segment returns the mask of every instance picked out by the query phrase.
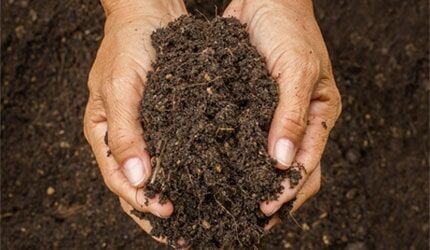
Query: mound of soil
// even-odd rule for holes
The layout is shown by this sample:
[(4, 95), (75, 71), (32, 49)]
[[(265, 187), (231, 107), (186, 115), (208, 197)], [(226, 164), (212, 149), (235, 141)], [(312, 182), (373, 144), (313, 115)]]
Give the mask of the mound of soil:
[[(276, 199), (282, 189), (281, 182), (284, 178), (290, 178), (292, 185), (296, 185), (301, 176), (298, 164), (287, 171), (280, 171), (275, 168), (276, 161), (267, 154), (267, 138), (272, 116), (277, 104), (277, 85), (267, 71), (264, 60), (250, 43), (245, 27), (235, 19), (216, 18), (211, 21), (200, 20), (193, 17), (184, 16), (152, 34), (152, 43), (157, 53), (156, 61), (153, 66), (154, 71), (149, 73), (141, 108), (141, 117), (149, 152), (153, 158), (153, 174), (144, 191), (149, 198), (159, 193), (162, 203), (169, 199), (173, 202), (175, 209), (173, 215), (166, 220), (147, 214), (141, 216), (149, 220), (153, 226), (152, 235), (167, 237), (172, 244), (182, 238), (187, 242), (195, 246), (217, 247), (234, 246), (249, 246), (258, 244), (269, 218), (259, 210), (259, 202)], [(292, 201), (284, 208), (289, 210)]]

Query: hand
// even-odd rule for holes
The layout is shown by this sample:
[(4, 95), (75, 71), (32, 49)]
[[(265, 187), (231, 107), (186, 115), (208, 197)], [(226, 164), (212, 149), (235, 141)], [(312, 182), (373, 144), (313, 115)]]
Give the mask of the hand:
[[(109, 189), (120, 197), (122, 207), (147, 233), (151, 228), (149, 222), (139, 220), (129, 212), (133, 207), (142, 212), (149, 212), (160, 217), (168, 217), (173, 211), (173, 205), (169, 202), (163, 205), (159, 205), (157, 197), (149, 199), (149, 205), (144, 205), (144, 199), (143, 185), (151, 174), (151, 168), (150, 157), (146, 151), (142, 128), (139, 119), (139, 107), (142, 96), (146, 74), (150, 69), (152, 61), (155, 57), (155, 52), (151, 45), (150, 36), (154, 30), (187, 13), (183, 1), (157, 0), (127, 0), (109, 1), (101, 1), (106, 12), (105, 35), (90, 73), (88, 83), (90, 93), (84, 119), (84, 133), (95, 155), (105, 182)], [(108, 130), (108, 147), (105, 143), (104, 137)], [(112, 156), (107, 156), (107, 150), (111, 150)]]
[(268, 153), (278, 161), (277, 168), (286, 169), (294, 162), (298, 162), (304, 165), (303, 177), (298, 185), (292, 188), (288, 180), (283, 181), (284, 190), (277, 201), (261, 202), (260, 208), (268, 216), (273, 214), (286, 202), (297, 197), (293, 207), (293, 212), (319, 190), (320, 184), (321, 171), (319, 163), (330, 131), (341, 112), (341, 105), (340, 96), (333, 75), (330, 61), (326, 47), (319, 28), (314, 16), (311, 0), (296, 1), (292, 0), (233, 0), (224, 12), (224, 16), (232, 16), (247, 24), (247, 29), (250, 35), (251, 42), (266, 59), (267, 67), (273, 78), (277, 80), (279, 87), (279, 102), (273, 118), (269, 133), (268, 144)]

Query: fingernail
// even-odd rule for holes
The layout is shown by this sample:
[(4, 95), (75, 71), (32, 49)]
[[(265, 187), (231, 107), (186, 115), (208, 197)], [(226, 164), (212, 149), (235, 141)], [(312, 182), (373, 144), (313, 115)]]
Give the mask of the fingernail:
[(275, 149), (275, 157), (278, 162), (285, 166), (290, 166), (292, 163), (294, 159), (295, 155), (295, 147), (293, 143), (289, 140), (285, 138), (281, 138), (276, 142)]
[(145, 173), (144, 168), (142, 161), (138, 158), (136, 157), (137, 158), (132, 158), (127, 160), (124, 164), (123, 169), (124, 167), (124, 173), (129, 181), (133, 186), (136, 186), (140, 184), (144, 181), (145, 177)]

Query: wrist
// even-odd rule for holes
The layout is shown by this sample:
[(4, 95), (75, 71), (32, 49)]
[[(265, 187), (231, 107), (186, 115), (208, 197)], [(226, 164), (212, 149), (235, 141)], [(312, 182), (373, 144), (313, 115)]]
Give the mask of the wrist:
[(282, 2), (287, 8), (292, 9), (299, 13), (313, 13), (313, 1), (311, 0), (280, 0), (282, 1), (276, 0), (264, 0), (267, 1), (278, 2)]
[(105, 33), (122, 29), (130, 24), (135, 23), (132, 25), (142, 25), (146, 27), (153, 26), (159, 26), (166, 20), (170, 20), (166, 16), (170, 17), (171, 20), (183, 15), (187, 14), (186, 8), (183, 0), (109, 0), (100, 0), (105, 11), (106, 16), (105, 29)]
[(100, 0), (102, 6), (104, 10), (106, 16), (109, 16), (114, 10), (126, 8), (128, 6), (134, 5), (136, 1), (134, 0), (126, 1), (128, 0)]
[(177, 13), (180, 15), (186, 13), (186, 8), (183, 0), (174, 0), (176, 1), (168, 0), (100, 0), (104, 10), (107, 17), (114, 13), (121, 13), (121, 15), (128, 15), (128, 16), (144, 14), (152, 14), (155, 10), (155, 13), (162, 12), (173, 15)]
[(251, 12), (255, 12), (260, 9), (268, 10), (272, 11), (274, 10), (279, 11), (288, 10), (296, 13), (302, 16), (314, 16), (313, 9), (313, 0), (232, 0), (229, 6), (235, 6), (236, 9), (245, 10)]

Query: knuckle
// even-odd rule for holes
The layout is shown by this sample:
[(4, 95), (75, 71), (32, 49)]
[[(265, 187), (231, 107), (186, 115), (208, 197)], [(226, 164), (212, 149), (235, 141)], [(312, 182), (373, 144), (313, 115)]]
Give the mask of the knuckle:
[(318, 78), (321, 72), (320, 61), (321, 60), (317, 57), (315, 52), (311, 49), (306, 49), (308, 50), (297, 50), (293, 51), (291, 56), (292, 60), (296, 66), (294, 67), (297, 69), (301, 71), (307, 75), (309, 77), (314, 78)]
[(126, 76), (117, 74), (113, 74), (112, 76), (111, 83), (111, 88), (116, 90), (119, 89), (123, 89), (130, 85), (131, 83), (131, 81)]
[(333, 86), (332, 96), (330, 99), (330, 107), (334, 112), (335, 116), (334, 119), (336, 120), (340, 115), (342, 111), (342, 101), (340, 93), (335, 84), (333, 84), (334, 88)]
[(336, 99), (335, 97), (336, 101), (336, 120), (340, 115), (341, 113), (343, 108), (342, 106), (342, 102), (340, 94), (338, 90), (336, 90)]
[(310, 78), (315, 80), (316, 81), (319, 77), (320, 73), (320, 69), (319, 60), (314, 56), (308, 56), (310, 55), (306, 56), (302, 63), (302, 69), (305, 74)]
[(94, 92), (96, 83), (97, 81), (96, 82), (94, 74), (94, 69), (92, 69), (89, 75), (87, 84), (89, 92)]
[(286, 131), (290, 133), (291, 134), (298, 136), (302, 134), (305, 129), (306, 125), (305, 117), (301, 114), (303, 113), (299, 111), (290, 111), (289, 113), (281, 117), (280, 121), (280, 125), (284, 131)]
[(107, 82), (102, 85), (101, 84), (100, 90), (101, 94), (105, 99), (110, 96), (110, 95), (112, 92), (112, 84), (109, 82)]
[(91, 117), (92, 113), (91, 108), (90, 101), (89, 101), (86, 107), (83, 119), (83, 130), (84, 136), (87, 141), (91, 146), (92, 144), (92, 129)]
[(89, 110), (88, 112), (88, 107), (87, 107), (84, 114), (83, 123), (83, 130), (84, 136), (88, 143), (90, 143), (89, 133), (88, 128), (88, 123), (89, 123), (88, 121), (89, 117), (88, 119), (89, 113), (88, 115)]
[(102, 70), (100, 70), (101, 66), (100, 60), (99, 56), (97, 56), (89, 73), (88, 77), (87, 86), (90, 93), (98, 92), (97, 91), (99, 86), (102, 78)]
[[(125, 157), (124, 155), (132, 148), (135, 142), (131, 137), (126, 134), (126, 130), (118, 129), (116, 129), (114, 133), (109, 131), (109, 147), (112, 152), (119, 161), (123, 161)], [(123, 162), (119, 162), (120, 164)]]

